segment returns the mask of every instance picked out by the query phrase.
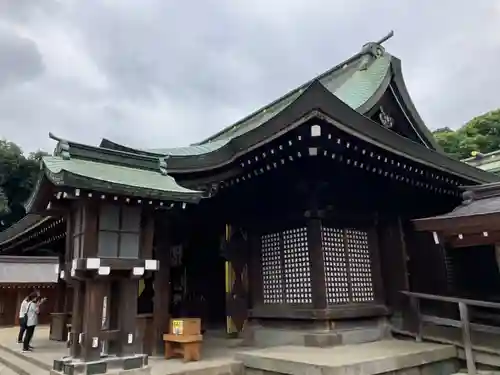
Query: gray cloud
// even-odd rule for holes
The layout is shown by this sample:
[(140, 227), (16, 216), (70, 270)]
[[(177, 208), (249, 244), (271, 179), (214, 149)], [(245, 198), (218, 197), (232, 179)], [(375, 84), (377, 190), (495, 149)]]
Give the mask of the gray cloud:
[(35, 43), (29, 39), (20, 37), (6, 28), (0, 28), (0, 89), (8, 88), (11, 85), (21, 84), (27, 81), (34, 79), (43, 72), (43, 65), (41, 56)]
[[(26, 149), (53, 148), (45, 134), (50, 130), (62, 136), (94, 144), (103, 136), (131, 145), (146, 147), (164, 147), (185, 145), (205, 138), (287, 91), (356, 53), (366, 41), (378, 39), (393, 28), (397, 35), (385, 45), (389, 52), (401, 58), (407, 84), (419, 110), (430, 128), (459, 126), (474, 116), (498, 106), (500, 75), (495, 72), (500, 63), (500, 7), (490, 0), (470, 2), (415, 0), (396, 5), (392, 0), (373, 2), (366, 0), (306, 0), (236, 2), (232, 0), (214, 0), (181, 2), (116, 0), (54, 0), (43, 2), (6, 0), (10, 11), (0, 13), (0, 26), (19, 40), (25, 40), (23, 54), (18, 53), (14, 71), (0, 63), (0, 78), (18, 74), (7, 90), (0, 92), (0, 134), (19, 143)], [(0, 34), (0, 57), (7, 50)], [(40, 55), (30, 55), (28, 46)]]

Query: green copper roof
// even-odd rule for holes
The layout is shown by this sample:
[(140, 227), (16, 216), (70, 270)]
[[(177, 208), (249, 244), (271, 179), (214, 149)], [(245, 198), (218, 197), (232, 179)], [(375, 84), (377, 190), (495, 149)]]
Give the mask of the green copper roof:
[(149, 149), (139, 149), (143, 152), (159, 155), (183, 156), (198, 155), (209, 153), (218, 149), (222, 147), (228, 143), (230, 139), (222, 139), (224, 140), (215, 141), (202, 144), (184, 147), (171, 148)]
[(379, 88), (388, 73), (391, 61), (391, 56), (387, 53), (382, 56), (375, 59), (367, 69), (363, 70), (357, 70), (352, 74), (348, 80), (339, 87), (332, 90), (326, 84), (325, 87), (346, 104), (350, 107), (357, 110), (371, 98)]
[(56, 176), (66, 173), (83, 178), (93, 180), (104, 183), (125, 187), (128, 189), (135, 189), (144, 193), (149, 190), (165, 194), (183, 194), (197, 196), (199, 192), (184, 188), (177, 184), (173, 177), (162, 175), (159, 170), (156, 172), (148, 170), (138, 169), (116, 165), (77, 159), (64, 160), (63, 158), (56, 156), (48, 156), (43, 158), (43, 163), (49, 174), (49, 178), (57, 183)]
[(293, 103), (313, 81), (319, 81), (329, 91), (350, 107), (359, 111), (364, 111), (363, 105), (376, 94), (382, 85), (385, 77), (389, 74), (392, 56), (384, 51), (381, 55), (375, 56), (367, 53), (359, 54), (339, 65), (322, 74), (270, 104), (201, 143), (186, 147), (153, 149), (141, 149), (137, 150), (119, 145), (107, 140), (104, 142), (114, 147), (130, 152), (140, 152), (157, 155), (186, 156), (204, 155), (222, 148), (232, 139), (251, 131), (259, 127), (267, 122)]
[[(303, 91), (300, 89), (285, 97), (281, 100), (272, 104), (253, 116), (236, 124), (230, 129), (219, 136), (220, 137), (215, 138), (209, 142), (200, 144), (200, 145), (209, 144), (212, 142), (218, 142), (221, 140), (229, 140), (252, 130), (265, 123), (292, 103)], [(196, 145), (191, 147), (197, 147)]]
[(26, 206), (29, 211), (38, 198), (38, 192), (43, 181), (47, 178), (53, 185), (77, 188), (117, 195), (122, 195), (153, 200), (191, 202), (198, 202), (201, 198), (202, 192), (191, 190), (178, 185), (173, 177), (167, 174), (168, 165), (166, 158), (147, 155), (139, 155), (117, 150), (99, 148), (65, 140), (49, 135), (58, 142), (53, 156), (46, 156), (42, 158), (41, 163), (42, 174)]
[(495, 151), (483, 154), (480, 154), (476, 156), (467, 158), (462, 160), (464, 162), (480, 169), (494, 173), (500, 172), (500, 150)]
[(231, 139), (239, 136), (256, 128), (265, 123), (284, 109), (288, 107), (311, 83), (317, 80), (329, 91), (353, 109), (358, 110), (377, 92), (389, 71), (392, 56), (385, 52), (379, 56), (374, 56), (366, 54), (362, 54), (348, 62), (338, 66), (324, 73), (305, 84), (287, 94), (281, 98), (244, 119), (225, 130), (203, 142), (199, 144), (201, 145), (211, 142), (216, 142), (225, 139)]

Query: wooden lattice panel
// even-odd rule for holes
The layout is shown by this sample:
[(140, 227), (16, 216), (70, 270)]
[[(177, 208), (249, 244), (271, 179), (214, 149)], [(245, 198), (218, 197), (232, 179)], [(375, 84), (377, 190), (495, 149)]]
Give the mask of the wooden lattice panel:
[(374, 299), (373, 283), (371, 267), (371, 259), (368, 241), (368, 232), (352, 229), (346, 229), (345, 233), (346, 237), (346, 245), (349, 265), (349, 269), (351, 284), (351, 296), (352, 302), (372, 302)]
[(274, 304), (283, 302), (283, 270), (281, 264), (280, 237), (280, 233), (272, 233), (261, 236), (261, 256), (262, 270), (263, 292), (263, 299), (265, 304)]
[(321, 232), (324, 266), (325, 272), (326, 296), (328, 304), (342, 304), (349, 303), (349, 283), (343, 229), (337, 228), (322, 227)]
[(312, 303), (312, 294), (311, 279), (308, 243), (307, 228), (301, 228), (291, 229), (283, 232), (283, 248), (285, 276), (285, 303), (300, 304)]

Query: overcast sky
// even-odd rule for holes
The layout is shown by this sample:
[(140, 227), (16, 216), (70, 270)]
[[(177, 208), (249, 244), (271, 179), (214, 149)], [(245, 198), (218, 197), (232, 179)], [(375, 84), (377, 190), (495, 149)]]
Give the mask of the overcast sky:
[(103, 136), (132, 146), (148, 148), (183, 146), (201, 140), (359, 51), (364, 42), (377, 40), (394, 28), (396, 36), (384, 45), (388, 51), (402, 60), (404, 76), (411, 95), (429, 128), (458, 127), (472, 117), (500, 106), (500, 3), (495, 0), (456, 1), (450, 0), (183, 0), (0, 0), (0, 136), (19, 143), (27, 152), (40, 148), (52, 150), (55, 144), (47, 138), (49, 131), (68, 139), (97, 145)]

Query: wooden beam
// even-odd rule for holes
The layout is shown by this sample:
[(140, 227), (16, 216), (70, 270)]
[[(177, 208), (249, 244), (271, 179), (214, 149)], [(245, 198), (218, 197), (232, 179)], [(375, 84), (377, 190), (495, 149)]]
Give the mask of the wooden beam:
[(485, 236), (483, 232), (477, 233), (470, 233), (451, 236), (445, 237), (445, 242), (451, 246), (449, 247), (455, 248), (468, 247), (484, 245), (492, 245), (496, 243), (500, 242), (500, 231), (494, 231), (492, 232), (486, 232), (488, 236)]
[(500, 227), (500, 213), (496, 212), (479, 215), (439, 217), (441, 216), (414, 220), (413, 221), (416, 231), (431, 231), (447, 233), (462, 233), (493, 230), (492, 229)]

